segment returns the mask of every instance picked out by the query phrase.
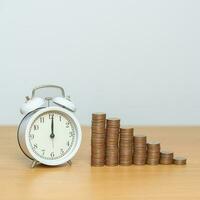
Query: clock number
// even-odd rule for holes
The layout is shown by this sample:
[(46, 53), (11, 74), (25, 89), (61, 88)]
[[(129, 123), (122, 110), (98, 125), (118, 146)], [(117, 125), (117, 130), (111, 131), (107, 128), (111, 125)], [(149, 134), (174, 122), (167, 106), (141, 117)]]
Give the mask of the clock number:
[(69, 128), (70, 123), (68, 122), (66, 122), (66, 128)]
[(38, 125), (34, 125), (34, 131), (39, 130), (39, 126)]
[(62, 147), (60, 150), (61, 155), (65, 154), (64, 153), (64, 151)]
[(62, 119), (62, 116), (59, 116), (59, 120), (61, 123)]
[(34, 134), (31, 134), (29, 135), (30, 139), (34, 139)]
[(54, 116), (54, 114), (52, 113), (50, 114), (49, 115), (49, 119), (52, 119)]
[(69, 141), (67, 141), (67, 145), (69, 148), (70, 145)]
[(36, 149), (38, 148), (38, 145), (36, 144), (35, 143), (33, 147)]
[(74, 135), (74, 133), (73, 132), (69, 132), (69, 137), (75, 136)]
[(53, 158), (55, 156), (54, 152), (51, 152), (50, 156)]
[(46, 150), (42, 149), (42, 153), (44, 156), (45, 152), (45, 151)]
[(40, 117), (40, 123), (44, 123), (44, 117)]

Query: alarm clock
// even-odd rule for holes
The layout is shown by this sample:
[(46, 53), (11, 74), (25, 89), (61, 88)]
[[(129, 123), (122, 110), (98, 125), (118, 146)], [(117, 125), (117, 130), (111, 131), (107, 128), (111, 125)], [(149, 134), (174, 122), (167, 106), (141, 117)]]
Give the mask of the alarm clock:
[[(26, 96), (26, 102), (22, 106), (20, 110), (21, 114), (24, 116), (19, 125), (17, 133), (17, 137), (19, 146), (24, 154), (29, 158), (33, 160), (32, 167), (39, 163), (46, 165), (53, 166), (60, 165), (66, 163), (71, 164), (71, 160), (77, 152), (80, 146), (81, 142), (82, 134), (80, 125), (77, 119), (74, 114), (75, 110), (76, 110), (74, 105), (69, 96), (65, 97), (65, 92), (63, 88), (59, 86), (53, 85), (43, 85), (33, 89), (31, 98)], [(49, 97), (42, 98), (36, 96), (36, 91), (44, 88), (55, 88), (61, 91), (61, 96), (55, 97)]]

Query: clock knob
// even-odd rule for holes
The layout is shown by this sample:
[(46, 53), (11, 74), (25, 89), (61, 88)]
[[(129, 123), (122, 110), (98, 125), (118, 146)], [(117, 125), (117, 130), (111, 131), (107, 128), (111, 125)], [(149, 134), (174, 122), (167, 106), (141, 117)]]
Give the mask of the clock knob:
[(35, 97), (29, 100), (27, 98), (27, 102), (24, 103), (20, 109), (21, 114), (25, 115), (34, 110), (42, 107), (43, 105), (44, 107), (45, 101), (45, 100), (41, 98), (37, 97)]
[(73, 112), (77, 111), (76, 110), (74, 103), (68, 99), (61, 97), (55, 97), (54, 99), (53, 97), (53, 102), (58, 105), (67, 109)]

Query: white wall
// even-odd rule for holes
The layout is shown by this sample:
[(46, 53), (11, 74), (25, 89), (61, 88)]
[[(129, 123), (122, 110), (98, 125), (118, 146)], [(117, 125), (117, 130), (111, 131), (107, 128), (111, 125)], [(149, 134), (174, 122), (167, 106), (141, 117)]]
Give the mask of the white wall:
[(60, 84), (70, 93), (78, 108), (77, 114), (82, 124), (90, 124), (90, 114), (95, 111), (105, 111), (111, 116), (120, 116), (125, 124), (150, 125), (200, 125), (200, 119), (200, 11), (200, 1), (190, 0), (170, 0), (166, 1), (154, 0), (142, 0), (138, 1), (132, 0), (103, 0), (99, 1), (91, 0), (77, 0), (73, 1), (59, 0), (36, 0), (32, 1), (22, 0), (0, 0), (0, 87), (1, 101), (0, 124), (17, 124), (21, 118), (19, 108), (24, 100), (24, 96), (29, 94), (34, 86), (46, 83)]

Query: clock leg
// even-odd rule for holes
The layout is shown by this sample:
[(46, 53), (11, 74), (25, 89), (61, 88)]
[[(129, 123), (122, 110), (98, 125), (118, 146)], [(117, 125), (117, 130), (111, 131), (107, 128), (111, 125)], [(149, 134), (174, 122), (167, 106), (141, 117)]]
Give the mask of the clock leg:
[(31, 167), (34, 168), (37, 164), (38, 166), (39, 162), (35, 160), (33, 160)]
[(72, 161), (70, 159), (68, 162), (67, 160), (67, 165), (70, 166), (72, 165)]

